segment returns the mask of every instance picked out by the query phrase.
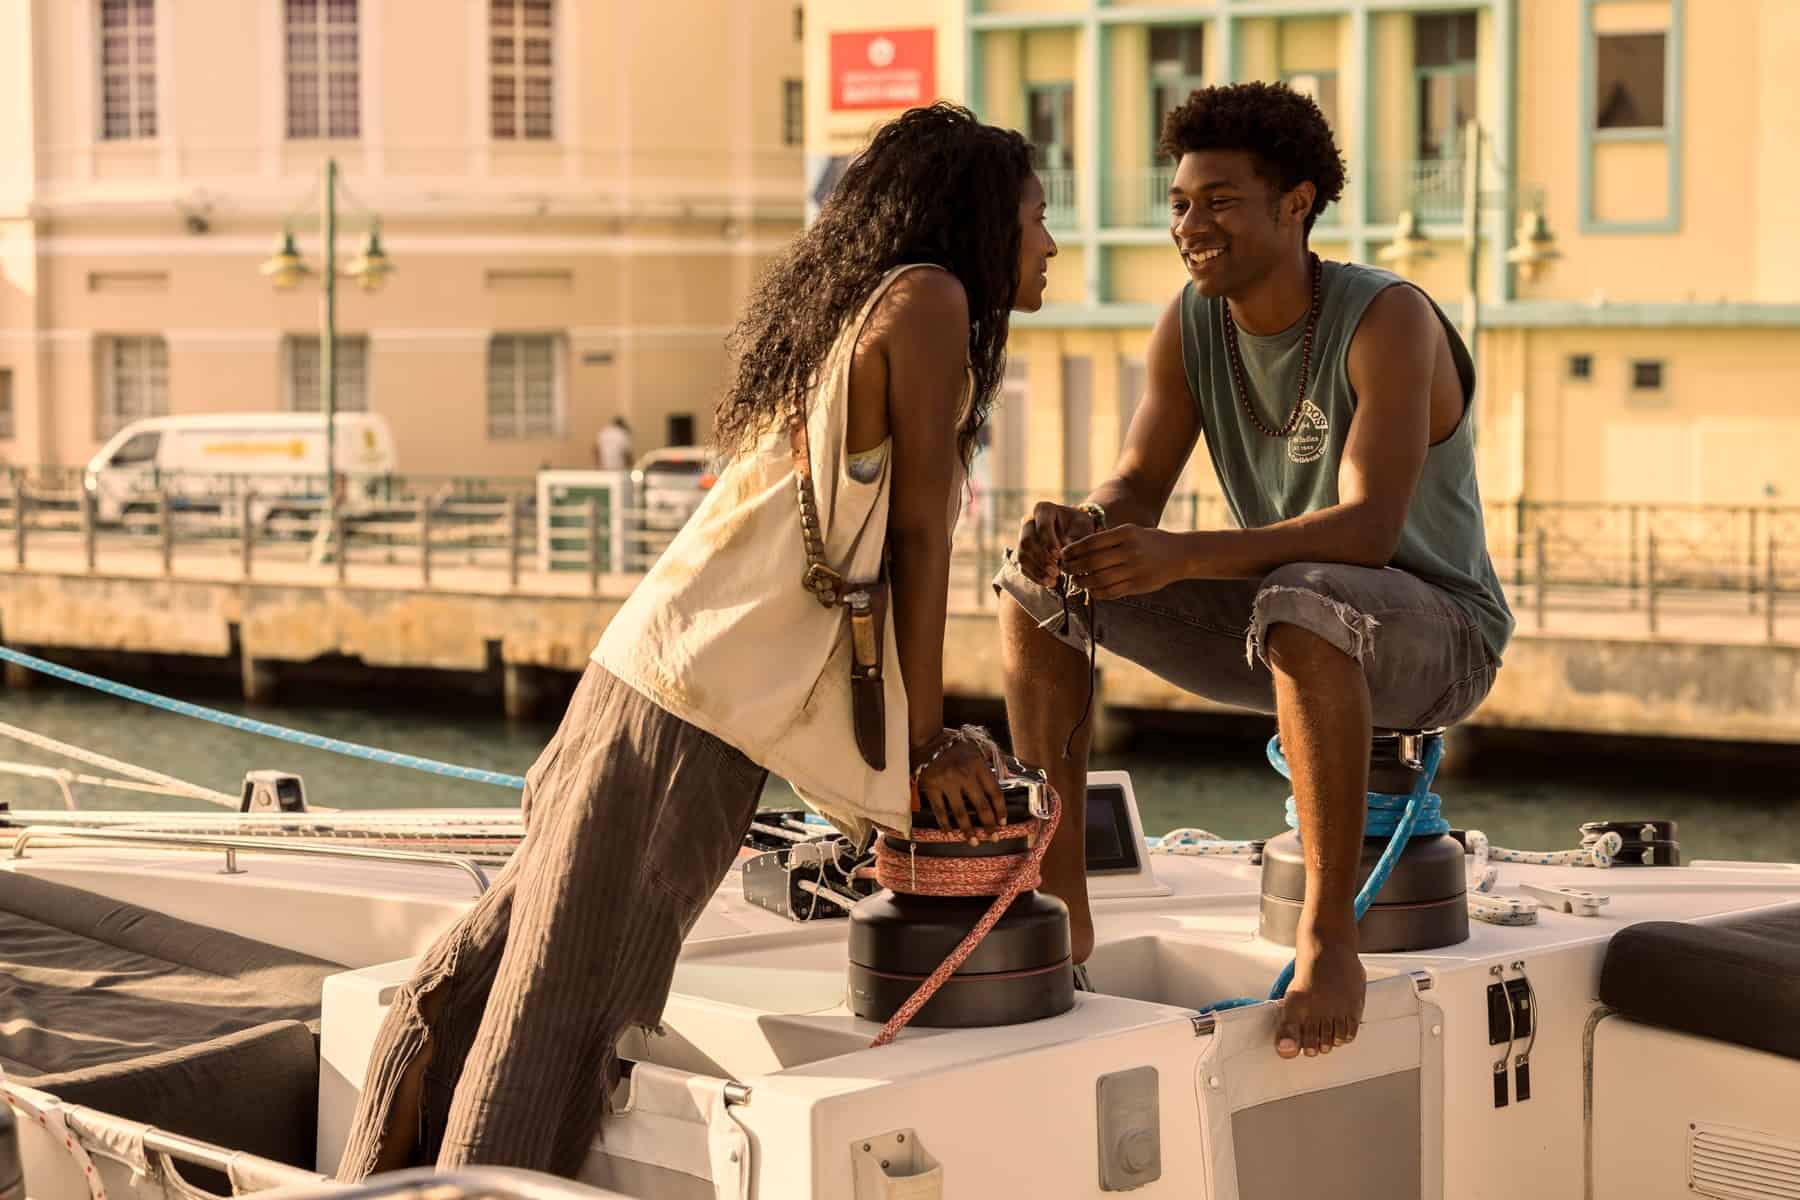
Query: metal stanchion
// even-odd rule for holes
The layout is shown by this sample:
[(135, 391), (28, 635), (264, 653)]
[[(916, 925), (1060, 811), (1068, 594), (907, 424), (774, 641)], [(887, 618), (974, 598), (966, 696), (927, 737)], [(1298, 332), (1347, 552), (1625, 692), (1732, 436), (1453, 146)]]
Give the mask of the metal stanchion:
[(252, 577), (255, 533), (254, 510), (254, 494), (246, 492), (241, 505), (241, 515), (239, 535), (240, 547), (241, 575), (245, 580)]
[(1776, 642), (1776, 628), (1778, 596), (1777, 541), (1772, 534), (1768, 537), (1765, 564), (1765, 599), (1766, 637), (1769, 642)]
[(90, 573), (95, 570), (97, 557), (96, 505), (94, 496), (84, 487), (80, 493), (80, 506), (85, 566)]
[(418, 531), (420, 555), (421, 586), (430, 586), (431, 578), (432, 535), (431, 530), (431, 510), (429, 498), (419, 500)]
[(521, 505), (519, 499), (515, 494), (506, 499), (506, 517), (508, 536), (508, 582), (509, 590), (517, 590), (520, 576), (520, 513)]
[(1546, 531), (1540, 526), (1535, 531), (1535, 612), (1537, 627), (1540, 632), (1545, 628), (1546, 620), (1547, 561), (1547, 542)]
[(158, 491), (159, 509), (159, 531), (161, 542), (162, 570), (164, 575), (172, 574), (172, 564), (174, 548), (174, 524), (171, 497), (166, 486)]
[(24, 567), (26, 562), (27, 496), (23, 476), (14, 475), (13, 510), (15, 534), (15, 562), (18, 567)]

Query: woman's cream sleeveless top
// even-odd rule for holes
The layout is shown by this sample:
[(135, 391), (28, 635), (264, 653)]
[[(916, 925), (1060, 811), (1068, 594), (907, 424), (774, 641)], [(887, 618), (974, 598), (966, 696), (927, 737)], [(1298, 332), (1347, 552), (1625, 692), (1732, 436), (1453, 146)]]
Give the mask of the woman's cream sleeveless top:
[[(877, 773), (865, 764), (853, 740), (845, 611), (824, 608), (800, 584), (806, 567), (790, 439), (784, 422), (726, 467), (709, 494), (607, 627), (592, 655), (593, 660), (671, 713), (725, 741), (791, 783), (804, 799), (852, 836), (860, 837), (869, 822), (904, 832), (910, 828), (908, 712), (891, 614), (885, 634), (886, 769)], [(878, 575), (885, 542), (891, 494), (891, 454), (868, 483), (852, 477), (845, 443), (852, 353), (868, 316), (896, 278), (916, 263), (889, 272), (842, 330), (823, 363), (809, 407), (809, 449), (827, 562), (848, 580), (870, 580)], [(953, 530), (962, 491), (960, 467), (947, 517)], [(971, 396), (966, 383), (962, 414), (965, 420)]]

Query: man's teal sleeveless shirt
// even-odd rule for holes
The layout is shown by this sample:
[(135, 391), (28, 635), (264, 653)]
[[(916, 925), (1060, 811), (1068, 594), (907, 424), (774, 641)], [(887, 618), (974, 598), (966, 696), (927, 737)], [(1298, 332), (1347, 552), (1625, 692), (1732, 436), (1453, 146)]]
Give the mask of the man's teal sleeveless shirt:
[[(1251, 423), (1234, 392), (1223, 322), (1223, 300), (1202, 296), (1190, 281), (1182, 296), (1183, 356), (1206, 444), (1230, 512), (1242, 528), (1264, 526), (1338, 503), (1338, 471), (1357, 400), (1349, 378), (1348, 347), (1370, 302), (1387, 287), (1411, 285), (1390, 272), (1355, 264), (1322, 261), (1322, 310), (1315, 339), (1306, 407), (1296, 431), (1286, 439), (1268, 437)], [(1460, 335), (1432, 300), (1449, 341), (1466, 399), (1464, 416), (1451, 435), (1429, 449), (1391, 565), (1442, 589), (1473, 618), (1496, 659), (1507, 645), (1514, 623), (1488, 552), (1475, 467), (1473, 425), (1474, 367)], [(1305, 318), (1286, 331), (1264, 338), (1237, 331), (1252, 403), (1265, 425), (1279, 430), (1295, 404)]]

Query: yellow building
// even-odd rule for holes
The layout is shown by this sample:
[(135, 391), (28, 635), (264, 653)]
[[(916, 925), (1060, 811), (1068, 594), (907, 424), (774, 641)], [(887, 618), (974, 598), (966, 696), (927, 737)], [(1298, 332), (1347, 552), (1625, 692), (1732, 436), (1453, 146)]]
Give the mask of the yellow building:
[[(1168, 241), (1164, 196), (1171, 167), (1153, 153), (1161, 113), (1199, 84), (1282, 79), (1314, 96), (1332, 121), (1350, 168), (1345, 200), (1324, 215), (1312, 238), (1323, 256), (1376, 261), (1412, 212), (1433, 254), (1405, 268), (1476, 336), (1481, 379), (1477, 417), (1484, 490), (1490, 500), (1733, 503), (1800, 502), (1800, 230), (1791, 194), (1800, 184), (1800, 75), (1787, 60), (1800, 41), (1800, 4), (1790, 0), (899, 0), (810, 0), (806, 32), (808, 174), (816, 181), (834, 156), (852, 153), (880, 112), (844, 104), (841, 74), (856, 66), (866, 87), (892, 53), (879, 34), (932, 30), (931, 90), (1025, 133), (1038, 147), (1062, 255), (1052, 266), (1050, 304), (1014, 324), (1014, 378), (995, 418), (991, 479), (1001, 487), (1081, 491), (1109, 471), (1140, 388), (1149, 325), (1186, 279)], [(1508, 261), (1521, 221), (1542, 213), (1562, 257), (1535, 282)], [(1189, 480), (1201, 492), (1214, 489), (1202, 454)], [(1481, 135), (1477, 170), (1465, 131), (1472, 119)]]
[(354, 256), (374, 214), (397, 272), (383, 292), (337, 288), (339, 403), (384, 414), (394, 431), (403, 472), (508, 474), (590, 463), (596, 429), (620, 414), (633, 425), (637, 451), (706, 437), (726, 365), (722, 342), (752, 278), (800, 227), (801, 12), (788, 0), (0, 0), (0, 458), (16, 464), (80, 463), (120, 424), (138, 415), (318, 408), (320, 296), (316, 281), (280, 294), (257, 271), (287, 225), (314, 271), (321, 266), (319, 211), (323, 162), (340, 165), (338, 261)]

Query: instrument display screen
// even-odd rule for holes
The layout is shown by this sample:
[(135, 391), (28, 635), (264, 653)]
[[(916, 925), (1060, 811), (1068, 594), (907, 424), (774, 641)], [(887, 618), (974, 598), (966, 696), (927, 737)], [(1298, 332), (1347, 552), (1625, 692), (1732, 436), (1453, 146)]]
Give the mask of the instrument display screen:
[(1087, 791), (1085, 845), (1086, 869), (1088, 873), (1135, 871), (1139, 868), (1141, 850), (1135, 845), (1125, 789), (1117, 784), (1090, 784)]

